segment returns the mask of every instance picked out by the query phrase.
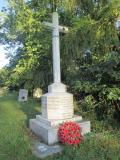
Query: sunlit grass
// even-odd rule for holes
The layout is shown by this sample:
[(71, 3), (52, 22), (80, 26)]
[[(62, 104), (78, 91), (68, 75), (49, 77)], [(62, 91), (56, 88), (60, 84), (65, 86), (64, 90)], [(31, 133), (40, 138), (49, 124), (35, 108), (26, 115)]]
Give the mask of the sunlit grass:
[[(0, 160), (36, 160), (36, 158), (32, 156), (31, 150), (30, 147), (30, 138), (28, 133), (28, 129), (26, 127), (26, 122), (28, 122), (28, 118), (35, 113), (35, 111), (34, 109), (38, 104), (34, 102), (32, 103), (26, 102), (28, 103), (18, 103), (17, 98), (15, 95), (11, 95), (10, 93), (10, 95), (3, 97), (0, 98)], [(29, 109), (31, 110), (32, 114), (29, 113)], [(24, 112), (28, 110), (28, 114), (25, 113), (27, 112)], [(26, 107), (25, 109), (23, 108)]]

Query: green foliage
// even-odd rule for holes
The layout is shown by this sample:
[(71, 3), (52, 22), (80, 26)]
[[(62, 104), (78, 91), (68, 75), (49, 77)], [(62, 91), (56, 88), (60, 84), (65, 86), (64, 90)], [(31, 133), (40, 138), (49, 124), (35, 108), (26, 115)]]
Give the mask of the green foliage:
[(6, 67), (1, 69), (0, 70), (0, 87), (7, 86), (8, 76), (9, 78), (10, 73), (8, 68)]
[(77, 110), (87, 118), (89, 117), (93, 122), (96, 118), (96, 120), (100, 120), (109, 121), (108, 123), (114, 122), (115, 119), (120, 120), (119, 118), (120, 112), (120, 83), (119, 85), (120, 77), (120, 62), (119, 64), (120, 57), (119, 53), (115, 52), (113, 52), (109, 54), (106, 54), (102, 60), (100, 59), (91, 64), (86, 64), (85, 62), (83, 66), (77, 65), (77, 68), (73, 68), (75, 69), (73, 70), (68, 71), (67, 79), (68, 83), (72, 86), (72, 91), (74, 94), (78, 102), (78, 106), (79, 106)]
[[(10, 67), (12, 68), (10, 80), (10, 85), (15, 86), (19, 86), (23, 87), (26, 86), (26, 88), (30, 89), (34, 87), (39, 86), (43, 87), (47, 81), (51, 81), (51, 57), (48, 55), (50, 48), (49, 50), (50, 42), (50, 35), (45, 31), (44, 30), (41, 22), (42, 18), (46, 12), (45, 8), (39, 8), (41, 9), (36, 8), (35, 12), (33, 12), (34, 7), (34, 3), (28, 3), (26, 4), (23, 0), (18, 2), (11, 0), (10, 2), (10, 6), (7, 10), (7, 18), (4, 24), (3, 28), (7, 29), (6, 30), (4, 41), (8, 44), (9, 41), (9, 46), (10, 48), (14, 46), (15, 45), (17, 46), (13, 53), (9, 54), (11, 58)], [(48, 73), (48, 76), (45, 75), (45, 71), (49, 72)], [(46, 69), (44, 64), (42, 63), (45, 62), (46, 64)], [(48, 71), (47, 68), (49, 68), (50, 70)], [(46, 38), (44, 38), (46, 33)], [(29, 85), (32, 84), (32, 87)]]
[[(60, 17), (60, 24), (67, 25), (70, 31), (67, 35), (60, 34), (61, 40), (61, 55), (62, 81), (69, 86), (70, 89), (74, 94), (79, 106), (79, 110), (84, 112), (82, 107), (86, 105), (86, 116), (92, 114), (94, 118), (98, 120), (113, 119), (119, 120), (120, 110), (119, 102), (120, 100), (120, 84), (119, 86), (120, 78), (120, 41), (118, 33), (120, 31), (116, 31), (115, 24), (120, 15), (120, 4), (119, 0), (111, 0), (113, 1), (105, 0), (94, 1), (82, 0), (62, 0), (58, 1), (55, 1), (57, 6)], [(18, 88), (22, 87), (31, 90), (36, 87), (39, 87), (45, 89), (52, 81), (52, 54), (51, 31), (48, 31), (42, 24), (43, 21), (51, 21), (52, 3), (54, 1), (44, 0), (46, 1), (38, 0), (33, 0), (26, 2), (23, 0), (18, 1), (10, 0), (9, 3), (9, 7), (5, 13), (4, 11), (5, 21), (2, 26), (3, 30), (0, 35), (3, 43), (9, 44), (10, 49), (17, 44), (17, 48), (14, 53), (9, 53), (10, 58), (11, 56), (9, 80), (7, 83), (9, 87)]]

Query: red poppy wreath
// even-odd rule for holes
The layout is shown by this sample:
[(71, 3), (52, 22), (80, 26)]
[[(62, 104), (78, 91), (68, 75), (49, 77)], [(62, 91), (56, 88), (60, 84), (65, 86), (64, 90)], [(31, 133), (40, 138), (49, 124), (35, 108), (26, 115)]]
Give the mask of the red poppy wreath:
[(60, 125), (58, 132), (58, 135), (61, 143), (71, 145), (76, 145), (80, 144), (81, 140), (82, 142), (83, 136), (81, 134), (81, 129), (79, 125), (75, 122), (64, 122), (64, 123)]

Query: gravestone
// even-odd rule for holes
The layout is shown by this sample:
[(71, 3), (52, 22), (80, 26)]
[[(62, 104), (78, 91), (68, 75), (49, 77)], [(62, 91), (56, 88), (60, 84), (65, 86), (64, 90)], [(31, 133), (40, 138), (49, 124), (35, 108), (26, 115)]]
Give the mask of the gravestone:
[(118, 19), (116, 23), (116, 28), (119, 29), (120, 29), (120, 19)]
[(24, 89), (20, 89), (19, 92), (19, 94), (18, 101), (23, 102), (28, 100), (28, 90)]
[(53, 23), (44, 22), (44, 26), (45, 25), (50, 29), (52, 29), (52, 33), (53, 57), (53, 75), (54, 83), (48, 86), (48, 93), (44, 94), (41, 99), (42, 101), (42, 113), (41, 115), (37, 115), (35, 119), (30, 119), (30, 129), (37, 135), (46, 143), (50, 145), (54, 144), (59, 141), (58, 134), (58, 129), (60, 124), (67, 121), (73, 121), (77, 122), (80, 126), (82, 130), (82, 134), (86, 134), (86, 133), (90, 132), (90, 121), (88, 121), (82, 120), (82, 116), (78, 116), (74, 115), (73, 95), (72, 94), (67, 92), (67, 87), (62, 82), (61, 84), (61, 79), (60, 60), (60, 53), (59, 36), (59, 32), (61, 32), (65, 33), (69, 30), (65, 27), (59, 26), (58, 14), (57, 12), (53, 12)]
[(42, 95), (42, 89), (38, 88), (37, 88), (33, 90), (33, 97), (36, 98), (40, 98)]

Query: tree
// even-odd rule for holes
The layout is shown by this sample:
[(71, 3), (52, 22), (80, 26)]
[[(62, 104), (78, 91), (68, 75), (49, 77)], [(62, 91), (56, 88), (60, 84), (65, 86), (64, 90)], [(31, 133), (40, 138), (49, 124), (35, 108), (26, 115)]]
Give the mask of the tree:
[(7, 85), (9, 74), (10, 73), (8, 68), (7, 67), (3, 67), (5, 68), (0, 69), (0, 87), (2, 87), (7, 86)]
[[(120, 76), (119, 69), (120, 65), (119, 61), (120, 45), (119, 37), (115, 27), (115, 23), (120, 14), (120, 4), (119, 0), (89, 0), (57, 0), (56, 3), (60, 17), (60, 23), (69, 27), (69, 33), (65, 35), (61, 33), (61, 55), (62, 77), (62, 81), (68, 84), (74, 93), (78, 101), (80, 101), (81, 97), (86, 99), (87, 96), (92, 96), (96, 103), (94, 111), (99, 111), (96, 113), (102, 113), (103, 109), (106, 113), (101, 115), (109, 115), (110, 107), (115, 110), (111, 113), (118, 111), (119, 107), (119, 86)], [(24, 87), (30, 89), (30, 90), (35, 87), (41, 87), (45, 89), (52, 81), (52, 64), (51, 33), (45, 29), (41, 22), (44, 20), (51, 21), (51, 14), (53, 5), (53, 1), (47, 0), (33, 0), (26, 2), (23, 0), (18, 1), (14, 0), (9, 0), (10, 6), (6, 12), (7, 18), (5, 18), (5, 22), (2, 26), (1, 40), (5, 43), (9, 44), (10, 47), (17, 46), (17, 48), (14, 53), (10, 54), (11, 59), (10, 66), (11, 70), (10, 83), (13, 86)]]

